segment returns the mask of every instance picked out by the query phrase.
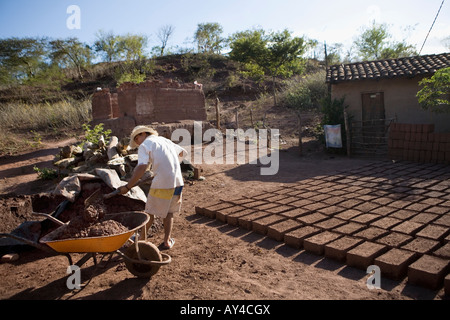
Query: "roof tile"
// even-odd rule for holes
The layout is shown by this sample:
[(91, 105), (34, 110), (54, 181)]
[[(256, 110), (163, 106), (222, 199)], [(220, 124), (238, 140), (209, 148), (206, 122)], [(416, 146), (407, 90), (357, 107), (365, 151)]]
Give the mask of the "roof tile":
[(439, 69), (443, 68), (450, 67), (450, 53), (443, 53), (441, 54), (409, 57), (394, 59), (389, 59), (374, 61), (367, 61), (347, 64), (335, 65), (328, 67), (326, 81), (329, 83), (337, 83), (347, 81), (354, 81), (366, 79), (386, 79), (396, 77), (412, 77), (420, 75), (430, 75), (434, 73)]

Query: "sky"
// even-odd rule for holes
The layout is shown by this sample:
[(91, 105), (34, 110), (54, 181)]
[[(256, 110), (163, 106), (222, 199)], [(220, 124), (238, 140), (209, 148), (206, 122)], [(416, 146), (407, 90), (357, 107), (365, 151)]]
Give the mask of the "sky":
[[(160, 45), (156, 34), (163, 25), (172, 25), (175, 30), (167, 45), (174, 47), (193, 48), (193, 38), (199, 23), (217, 22), (222, 26), (224, 37), (239, 31), (261, 28), (267, 31), (280, 31), (287, 29), (294, 35), (316, 40), (321, 44), (343, 43), (345, 51), (349, 48), (357, 36), (361, 34), (362, 28), (370, 26), (372, 21), (379, 23), (386, 23), (394, 41), (405, 41), (420, 50), (441, 5), (443, 0), (384, 0), (380, 1), (352, 0), (214, 0), (203, 1), (193, 0), (29, 0), (0, 0), (0, 38), (22, 37), (35, 37), (64, 38), (75, 37), (88, 44), (93, 44), (99, 31), (112, 32), (117, 35), (131, 33), (149, 36), (149, 48)], [(444, 0), (441, 10), (424, 46), (421, 54), (436, 54), (450, 51), (442, 40), (450, 36), (450, 0)], [(79, 8), (79, 14), (71, 9), (72, 4)]]

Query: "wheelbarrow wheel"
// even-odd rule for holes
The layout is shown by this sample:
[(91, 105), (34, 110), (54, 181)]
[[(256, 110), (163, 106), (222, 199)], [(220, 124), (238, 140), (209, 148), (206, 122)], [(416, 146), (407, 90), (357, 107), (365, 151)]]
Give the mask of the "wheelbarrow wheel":
[[(134, 275), (138, 277), (145, 278), (149, 278), (156, 274), (161, 266), (162, 265), (152, 264), (138, 263), (125, 259), (125, 263), (128, 270)], [(149, 242), (143, 241), (139, 241), (138, 244), (139, 250), (140, 260), (151, 261), (162, 261), (162, 256), (158, 248), (153, 244)], [(132, 259), (137, 260), (139, 259), (137, 251), (135, 245), (130, 245), (125, 252), (126, 256)]]

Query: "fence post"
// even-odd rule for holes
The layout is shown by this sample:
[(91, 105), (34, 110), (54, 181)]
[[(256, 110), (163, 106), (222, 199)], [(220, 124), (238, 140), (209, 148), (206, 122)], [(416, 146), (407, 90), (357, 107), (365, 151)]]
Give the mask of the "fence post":
[(344, 108), (344, 118), (345, 128), (346, 138), (347, 152), (347, 156), (350, 156), (351, 154), (351, 141), (348, 117), (347, 111), (345, 107)]
[(216, 114), (217, 129), (219, 130), (221, 129), (220, 126), (220, 109), (219, 102), (220, 102), (218, 97), (217, 96), (215, 104)]

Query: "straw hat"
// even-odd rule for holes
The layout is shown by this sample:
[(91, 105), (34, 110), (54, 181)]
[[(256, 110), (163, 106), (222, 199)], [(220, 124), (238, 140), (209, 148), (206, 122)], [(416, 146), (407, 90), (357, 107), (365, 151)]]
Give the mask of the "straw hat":
[(157, 131), (152, 128), (146, 126), (140, 125), (134, 128), (130, 136), (130, 141), (129, 145), (131, 149), (134, 149), (138, 147), (139, 146), (135, 143), (134, 138), (138, 135), (145, 132), (150, 134), (151, 135), (158, 135)]

